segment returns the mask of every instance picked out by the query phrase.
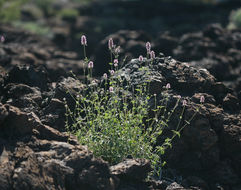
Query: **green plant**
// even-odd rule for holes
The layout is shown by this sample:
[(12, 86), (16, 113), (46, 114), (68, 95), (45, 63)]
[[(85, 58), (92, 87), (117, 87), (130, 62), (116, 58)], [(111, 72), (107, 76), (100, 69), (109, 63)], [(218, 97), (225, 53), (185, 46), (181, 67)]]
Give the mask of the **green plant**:
[(22, 28), (35, 34), (36, 34), (44, 36), (51, 38), (53, 35), (53, 33), (51, 31), (49, 27), (33, 22), (25, 22), (17, 21), (12, 24), (16, 27)]
[(53, 14), (54, 10), (53, 12), (53, 8), (52, 6), (53, 0), (35, 0), (34, 3), (43, 11), (45, 15), (49, 15)]
[(68, 20), (73, 19), (77, 17), (79, 13), (78, 12), (76, 9), (64, 9), (60, 10), (57, 14), (62, 18)]
[(16, 20), (17, 20), (20, 18), (20, 14), (21, 6), (25, 3), (29, 1), (27, 0), (0, 0), (0, 21), (5, 22), (10, 22)]
[[(92, 76), (92, 70), (95, 64), (87, 58), (86, 53), (87, 39), (82, 35), (81, 42), (84, 48), (84, 61), (87, 68), (84, 72), (84, 82), (86, 87), (74, 98), (76, 105), (73, 111), (66, 103), (66, 127), (68, 131), (76, 135), (80, 143), (87, 146), (93, 152), (95, 156), (101, 157), (111, 164), (115, 164), (130, 156), (134, 158), (143, 158), (151, 160), (153, 171), (153, 175), (157, 175), (161, 176), (161, 167), (166, 163), (161, 161), (161, 157), (167, 148), (172, 146), (171, 142), (176, 136), (180, 136), (181, 131), (190, 121), (181, 126), (182, 117), (186, 106), (186, 100), (183, 101), (183, 107), (180, 116), (180, 120), (175, 130), (172, 130), (173, 134), (170, 138), (166, 138), (162, 145), (157, 145), (157, 140), (162, 134), (163, 130), (168, 127), (168, 123), (172, 115), (175, 111), (180, 102), (181, 98), (179, 96), (171, 111), (168, 111), (167, 106), (169, 98), (168, 92), (170, 88), (170, 84), (168, 83), (163, 93), (163, 98), (159, 101), (156, 94), (149, 95), (149, 84), (151, 76), (151, 72), (150, 68), (155, 60), (155, 53), (151, 49), (150, 43), (147, 43), (147, 54), (150, 59), (145, 59), (149, 64), (139, 68), (145, 72), (147, 77), (140, 84), (132, 85), (129, 79), (121, 77), (118, 72), (118, 65), (119, 47), (115, 46), (112, 39), (109, 40), (109, 48), (111, 55), (111, 68), (109, 78), (105, 73), (98, 83)], [(140, 64), (144, 63), (144, 58), (140, 55), (139, 60)], [(154, 106), (149, 106), (152, 99), (154, 102)]]
[(241, 28), (241, 8), (237, 9), (236, 11), (232, 11), (230, 15), (230, 21), (228, 27), (230, 29), (234, 29)]

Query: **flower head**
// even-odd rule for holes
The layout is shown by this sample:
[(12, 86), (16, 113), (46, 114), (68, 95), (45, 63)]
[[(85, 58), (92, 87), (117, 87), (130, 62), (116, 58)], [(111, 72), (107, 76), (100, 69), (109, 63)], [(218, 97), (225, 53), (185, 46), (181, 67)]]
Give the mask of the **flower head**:
[(5, 41), (5, 40), (4, 36), (1, 36), (0, 38), (0, 42), (4, 43)]
[(111, 51), (114, 47), (113, 39), (111, 37), (108, 42), (108, 47)]
[(170, 89), (171, 87), (170, 83), (167, 83), (166, 88), (166, 89)]
[(113, 87), (109, 87), (109, 90), (112, 94), (114, 92), (114, 88)]
[(187, 105), (187, 101), (185, 100), (183, 100), (182, 105), (185, 106)]
[(202, 96), (200, 98), (200, 103), (204, 103), (205, 102), (205, 98), (206, 97)]
[(114, 70), (110, 70), (110, 74), (113, 75), (114, 75), (115, 71)]
[(103, 76), (104, 79), (106, 80), (108, 77), (106, 73), (104, 73)]
[(153, 51), (150, 52), (150, 57), (151, 59), (155, 59), (155, 52)]
[(139, 56), (139, 61), (142, 62), (143, 62), (144, 59), (142, 55)]
[(149, 41), (148, 43), (147, 41), (146, 46), (147, 53), (150, 53), (151, 49), (151, 45)]
[(92, 85), (97, 86), (98, 85), (98, 81), (97, 80), (93, 80), (92, 83)]
[(120, 52), (120, 46), (116, 47), (118, 48), (115, 48), (115, 54), (117, 54), (117, 56)]
[(82, 35), (81, 38), (81, 45), (86, 46), (87, 46), (87, 39), (85, 35)]
[(88, 68), (91, 69), (94, 67), (93, 61), (90, 61), (88, 64)]
[(114, 59), (114, 67), (118, 67), (118, 59)]

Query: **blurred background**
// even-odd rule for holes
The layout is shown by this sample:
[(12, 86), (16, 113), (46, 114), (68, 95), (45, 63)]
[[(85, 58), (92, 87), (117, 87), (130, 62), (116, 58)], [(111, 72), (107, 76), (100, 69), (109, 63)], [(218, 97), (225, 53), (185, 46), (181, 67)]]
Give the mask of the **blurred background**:
[(114, 38), (115, 43), (121, 45), (121, 53), (129, 58), (138, 56), (145, 53), (145, 42), (150, 40), (156, 53), (162, 52), (166, 55), (171, 56), (182, 61), (193, 61), (190, 57), (177, 56), (176, 50), (181, 40), (187, 33), (193, 33), (202, 31), (209, 25), (214, 23), (223, 28), (230, 30), (237, 30), (241, 28), (241, 0), (0, 0), (0, 23), (8, 23), (19, 29), (24, 29), (36, 34), (49, 38), (53, 43), (61, 49), (67, 51), (76, 51), (81, 59), (80, 37), (83, 33), (87, 36), (88, 42), (88, 56), (100, 62), (99, 67), (101, 68), (104, 62), (108, 61), (107, 41), (110, 36)]
[(146, 32), (150, 37), (154, 38), (159, 35), (167, 32), (175, 36), (180, 36), (185, 33), (202, 30), (205, 26), (211, 23), (219, 23), (224, 27), (232, 29), (241, 27), (241, 4), (240, 0), (0, 0), (0, 23), (10, 23), (13, 25), (50, 38), (63, 49), (74, 50), (79, 47), (79, 39), (82, 34), (86, 34), (89, 40), (89, 45), (91, 49), (101, 40), (107, 36), (120, 30), (140, 30)]

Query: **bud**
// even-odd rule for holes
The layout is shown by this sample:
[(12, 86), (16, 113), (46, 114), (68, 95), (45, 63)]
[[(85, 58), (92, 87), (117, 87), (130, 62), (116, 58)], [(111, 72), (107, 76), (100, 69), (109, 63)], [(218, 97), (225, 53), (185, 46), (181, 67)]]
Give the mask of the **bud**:
[(88, 64), (88, 68), (91, 69), (94, 67), (93, 61), (90, 61)]
[(3, 43), (5, 42), (5, 40), (4, 36), (1, 36), (0, 38), (0, 42)]
[(104, 79), (107, 79), (108, 77), (106, 73), (104, 73), (103, 76)]
[(114, 59), (114, 67), (118, 67), (118, 59)]
[(114, 70), (110, 70), (110, 74), (113, 75), (114, 75)]
[(114, 47), (113, 39), (111, 37), (108, 42), (108, 47), (111, 51)]
[(139, 61), (142, 62), (143, 62), (144, 59), (142, 55), (139, 56)]
[(92, 83), (92, 85), (97, 86), (98, 85), (98, 81), (97, 80), (93, 80)]
[(109, 87), (109, 90), (112, 94), (114, 92), (114, 88), (113, 87)]
[(155, 52), (153, 51), (150, 52), (150, 57), (151, 59), (155, 59)]
[(87, 46), (87, 40), (85, 35), (82, 35), (81, 38), (81, 45), (86, 46)]
[(115, 49), (115, 53), (118, 55), (120, 52), (120, 46), (119, 46)]
[(183, 100), (182, 105), (185, 106), (187, 105), (187, 101), (185, 100)]
[(200, 103), (204, 103), (205, 102), (205, 98), (206, 97), (202, 96), (200, 98)]
[(170, 89), (171, 87), (170, 83), (167, 83), (166, 88), (166, 89)]
[(147, 41), (146, 46), (147, 53), (150, 53), (151, 49), (151, 45), (149, 41), (148, 43)]

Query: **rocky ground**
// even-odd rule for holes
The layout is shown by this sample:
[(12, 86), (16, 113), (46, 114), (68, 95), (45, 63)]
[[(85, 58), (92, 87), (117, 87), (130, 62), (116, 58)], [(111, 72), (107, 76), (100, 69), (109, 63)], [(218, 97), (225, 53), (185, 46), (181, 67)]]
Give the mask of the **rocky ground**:
[[(241, 151), (240, 78), (241, 58), (240, 45), (241, 33), (237, 31), (227, 31), (218, 26), (213, 25), (201, 32), (184, 35), (180, 40), (169, 36), (160, 36), (160, 40), (155, 41), (154, 47), (156, 51), (164, 49), (180, 60), (190, 62), (185, 64), (160, 54), (153, 64), (152, 70), (151, 93), (156, 93), (158, 98), (161, 98), (162, 86), (167, 83), (171, 83), (170, 101), (174, 101), (176, 96), (180, 95), (188, 100), (188, 108), (185, 113), (185, 118), (189, 118), (194, 112), (194, 107), (200, 107), (200, 111), (190, 125), (184, 130), (180, 139), (175, 139), (173, 148), (168, 151), (165, 157), (168, 163), (165, 173), (165, 178), (161, 181), (143, 181), (150, 169), (150, 163), (145, 160), (138, 160), (128, 159), (115, 166), (110, 166), (100, 158), (95, 158), (87, 148), (79, 145), (75, 138), (66, 133), (64, 127), (65, 114), (64, 97), (71, 106), (74, 102), (66, 92), (68, 88), (74, 95), (83, 84), (71, 77), (70, 69), (81, 76), (82, 63), (74, 52), (68, 52), (60, 50), (51, 42), (47, 40), (20, 30), (5, 25), (0, 27), (0, 33), (6, 34), (6, 41), (0, 44), (0, 101), (0, 164), (0, 190), (17, 189), (21, 190), (30, 189), (101, 189), (105, 190), (112, 189), (166, 189), (170, 190), (175, 189), (214, 189), (237, 190), (241, 189)], [(136, 51), (131, 50), (145, 49), (143, 41), (136, 39), (144, 33), (124, 31), (111, 35), (118, 41), (124, 45), (128, 40), (134, 42), (126, 45), (130, 55), (137, 55)], [(125, 76), (130, 76), (133, 84), (139, 83), (145, 74), (137, 70), (140, 64), (137, 60), (131, 60), (120, 72)], [(200, 106), (199, 99), (202, 94), (206, 100), (204, 105)], [(175, 121), (170, 123), (170, 129), (175, 125)], [(104, 46), (105, 40), (98, 45)], [(167, 45), (163, 45), (164, 40)]]
[[(81, 189), (90, 190), (165, 190), (189, 189), (212, 190), (241, 190), (241, 184), (241, 34), (241, 30), (229, 31), (216, 24), (205, 27), (208, 23), (218, 22), (222, 24), (228, 24), (224, 19), (239, 2), (229, 5), (208, 6), (198, 7), (191, 5), (173, 6), (166, 4), (162, 6), (153, 6), (145, 0), (141, 5), (133, 1), (130, 2), (103, 4), (96, 2), (94, 6), (78, 6), (68, 3), (68, 7), (75, 6), (82, 14), (74, 19), (58, 21), (53, 17), (44, 21), (53, 26), (54, 37), (52, 41), (29, 33), (23, 30), (6, 25), (0, 24), (0, 33), (5, 35), (5, 42), (0, 44), (0, 190), (52, 189), (69, 190)], [(115, 43), (121, 46), (121, 61), (127, 55), (123, 69), (119, 71), (123, 76), (130, 77), (132, 84), (139, 84), (146, 74), (138, 70), (140, 63), (135, 58), (141, 54), (145, 56), (145, 43), (150, 40), (157, 56), (151, 68), (152, 74), (150, 93), (156, 93), (158, 98), (162, 98), (163, 88), (167, 83), (171, 83), (170, 99), (171, 106), (179, 94), (189, 102), (183, 118), (189, 119), (197, 106), (200, 110), (189, 126), (184, 129), (180, 139), (175, 140), (172, 148), (167, 151), (165, 158), (168, 164), (164, 170), (164, 178), (160, 180), (146, 181), (144, 180), (150, 170), (150, 164), (147, 160), (135, 159), (128, 159), (117, 165), (111, 166), (100, 158), (95, 158), (87, 147), (79, 145), (75, 137), (68, 134), (65, 129), (65, 106), (63, 101), (65, 97), (70, 107), (74, 106), (74, 102), (67, 92), (68, 89), (75, 96), (82, 87), (82, 83), (72, 78), (71, 69), (76, 75), (82, 76), (83, 63), (80, 44), (74, 35), (81, 30), (88, 35), (88, 52), (94, 60), (96, 78), (108, 69), (109, 57), (107, 47), (108, 38), (112, 37)], [(31, 20), (31, 9), (25, 9), (25, 19)], [(169, 126), (169, 130), (176, 125), (176, 114)], [(199, 101), (201, 95), (205, 96), (205, 103), (200, 106)], [(170, 33), (160, 30), (160, 26), (170, 31)], [(205, 11), (206, 20), (200, 16)], [(185, 29), (183, 22), (189, 23)], [(175, 14), (181, 10), (179, 17)], [(219, 12), (215, 17), (213, 11)], [(108, 10), (102, 8), (108, 6)], [(150, 13), (148, 18), (146, 12)], [(110, 19), (112, 14), (116, 15)]]
[[(240, 66), (241, 59), (240, 54), (241, 56), (241, 39), (240, 30), (236, 30), (230, 31), (223, 28), (217, 24), (212, 24), (203, 29), (201, 32), (189, 33), (185, 34), (179, 38), (167, 34), (163, 34), (154, 39), (152, 44), (155, 51), (157, 53), (161, 52), (168, 56), (172, 56), (174, 58), (183, 62), (187, 62), (191, 66), (198, 68), (205, 68), (215, 77), (218, 82), (223, 82), (235, 95), (240, 101), (241, 83), (240, 85), (241, 77), (241, 64)], [(109, 56), (106, 53), (105, 47), (110, 37), (113, 38), (116, 43), (120, 44), (121, 48), (121, 57), (123, 60), (126, 55), (128, 60), (134, 57), (138, 57), (140, 54), (145, 55), (145, 42), (151, 40), (147, 33), (143, 32), (125, 30), (107, 36), (99, 45), (95, 53), (95, 58), (97, 61), (97, 74), (103, 73), (108, 67)], [(236, 107), (236, 111), (240, 109), (240, 107)]]

